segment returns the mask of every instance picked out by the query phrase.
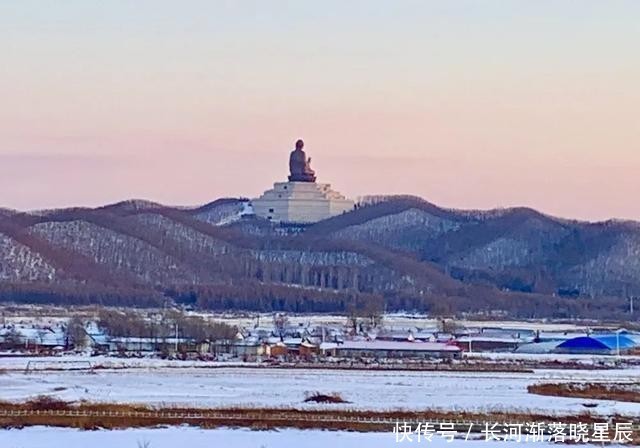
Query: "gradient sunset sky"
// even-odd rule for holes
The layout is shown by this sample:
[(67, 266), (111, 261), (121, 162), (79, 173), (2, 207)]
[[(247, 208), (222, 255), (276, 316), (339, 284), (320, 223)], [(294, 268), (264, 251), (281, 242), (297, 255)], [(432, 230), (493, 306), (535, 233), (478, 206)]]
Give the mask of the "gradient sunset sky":
[(174, 1), (20, 0), (0, 3), (0, 206), (22, 209), (103, 204), (133, 197), (180, 205), (204, 203), (223, 196), (254, 197), (287, 175), (288, 154), (297, 138), (303, 138), (320, 182), (328, 182), (347, 196), (389, 193), (414, 194), (448, 208), (488, 208), (521, 205), (564, 217), (594, 220), (616, 218), (640, 219), (640, 1), (590, 0), (465, 1), (349, 0)]

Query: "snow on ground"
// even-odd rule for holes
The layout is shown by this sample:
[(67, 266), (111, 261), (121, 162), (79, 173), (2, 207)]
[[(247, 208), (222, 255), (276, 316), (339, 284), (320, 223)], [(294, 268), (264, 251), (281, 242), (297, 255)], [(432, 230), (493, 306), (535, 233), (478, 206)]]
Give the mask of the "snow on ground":
[(8, 353), (4, 354), (0, 353), (0, 370), (6, 370), (25, 371), (29, 362), (32, 362), (31, 369), (51, 369), (66, 370), (76, 368), (87, 368), (89, 364), (93, 367), (98, 367), (111, 369), (134, 368), (155, 368), (166, 367), (179, 368), (227, 366), (235, 366), (248, 364), (240, 361), (236, 362), (222, 361), (197, 361), (165, 360), (157, 358), (148, 357), (144, 358), (127, 358), (107, 356), (68, 355), (60, 356), (43, 357), (31, 356), (15, 356)]
[[(247, 366), (256, 367), (257, 363), (248, 363), (240, 361), (197, 361), (165, 360), (151, 357), (137, 358), (126, 358), (110, 356), (67, 355), (50, 357), (18, 356), (9, 352), (4, 353), (0, 352), (0, 370), (7, 370), (24, 371), (30, 361), (33, 369), (55, 369), (86, 368), (89, 363), (94, 367), (113, 369), (132, 368), (152, 368), (169, 367), (173, 368), (214, 367), (228, 367)], [(582, 364), (587, 367), (594, 366), (615, 366), (618, 361), (637, 364), (640, 360), (640, 356), (623, 356), (619, 357), (611, 356), (568, 354), (531, 354), (509, 353), (464, 353), (463, 356), (470, 362), (503, 361), (510, 362), (527, 361), (531, 362), (540, 361), (553, 361)], [(602, 376), (614, 375), (617, 370), (607, 370)], [(77, 365), (73, 365), (74, 361)]]
[[(61, 372), (8, 373), (0, 376), (0, 400), (20, 401), (42, 394), (56, 396), (66, 400), (84, 399), (89, 401), (143, 403), (160, 406), (221, 407), (235, 406), (316, 408), (327, 405), (303, 404), (305, 396), (308, 392), (338, 393), (351, 404), (331, 405), (331, 408), (351, 408), (381, 410), (398, 409), (418, 410), (423, 409), (446, 409), (483, 411), (492, 410), (531, 411), (554, 414), (593, 412), (602, 415), (620, 414), (640, 416), (640, 404), (611, 401), (540, 396), (527, 393), (527, 386), (537, 382), (591, 381), (632, 382), (640, 378), (640, 369), (601, 371), (541, 370), (531, 373), (427, 372), (222, 368), (215, 369), (197, 368), (154, 368), (112, 371), (99, 369), (94, 373), (77, 371)], [(583, 405), (588, 402), (597, 403), (597, 407), (588, 409)]]
[[(566, 323), (539, 322), (529, 321), (489, 321), (467, 320), (456, 320), (457, 325), (471, 329), (477, 329), (489, 327), (498, 327), (506, 329), (526, 329), (553, 332), (574, 331), (583, 332), (590, 328), (599, 327), (600, 325), (586, 325)], [(391, 313), (383, 315), (383, 328), (394, 330), (408, 329), (417, 327), (431, 329), (437, 329), (440, 323), (440, 319), (418, 314)], [(250, 328), (260, 322), (272, 322), (274, 313), (247, 313), (243, 314), (199, 312), (194, 313), (215, 320), (223, 321), (227, 324)], [(347, 317), (339, 315), (287, 314), (290, 325), (325, 325), (342, 326), (347, 325)]]
[(24, 429), (0, 430), (0, 448), (50, 448), (54, 446), (63, 446), (67, 448), (109, 448), (113, 447), (126, 448), (146, 447), (151, 448), (174, 448), (180, 446), (188, 446), (192, 448), (228, 447), (239, 448), (363, 448), (380, 448), (426, 446), (445, 446), (451, 448), (493, 448), (502, 447), (513, 448), (520, 446), (551, 447), (553, 444), (538, 442), (487, 442), (483, 440), (455, 440), (450, 443), (435, 437), (431, 443), (415, 439), (411, 442), (405, 441), (397, 444), (394, 433), (370, 433), (336, 432), (316, 430), (302, 430), (256, 431), (226, 428), (207, 430), (185, 427), (176, 427), (152, 429), (134, 429), (111, 431), (82, 431), (70, 429), (42, 427), (33, 427)]

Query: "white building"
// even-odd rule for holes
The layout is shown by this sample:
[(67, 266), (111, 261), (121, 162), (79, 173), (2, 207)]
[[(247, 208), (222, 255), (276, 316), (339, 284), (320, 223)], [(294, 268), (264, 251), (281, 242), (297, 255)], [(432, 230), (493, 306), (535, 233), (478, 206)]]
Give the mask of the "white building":
[(253, 209), (256, 215), (275, 222), (296, 223), (312, 223), (353, 210), (355, 203), (331, 188), (330, 184), (323, 184), (307, 182), (281, 182), (274, 184), (274, 188), (265, 192), (261, 197), (252, 201)]

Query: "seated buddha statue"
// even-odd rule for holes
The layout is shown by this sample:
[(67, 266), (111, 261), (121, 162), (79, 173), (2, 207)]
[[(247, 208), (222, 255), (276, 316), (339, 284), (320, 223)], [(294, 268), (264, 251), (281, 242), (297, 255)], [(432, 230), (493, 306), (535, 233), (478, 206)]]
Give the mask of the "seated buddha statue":
[(311, 162), (311, 158), (307, 159), (305, 151), (303, 149), (305, 143), (301, 140), (296, 141), (296, 149), (291, 153), (289, 165), (290, 167), (290, 176), (288, 177), (289, 181), (296, 182), (315, 182), (316, 180), (315, 172), (311, 168), (310, 164)]

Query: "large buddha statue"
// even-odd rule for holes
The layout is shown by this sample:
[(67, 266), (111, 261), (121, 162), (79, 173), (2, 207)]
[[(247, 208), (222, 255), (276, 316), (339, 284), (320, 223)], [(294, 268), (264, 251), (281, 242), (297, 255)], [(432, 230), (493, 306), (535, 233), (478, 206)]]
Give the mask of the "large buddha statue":
[(289, 181), (296, 182), (315, 182), (316, 180), (315, 172), (310, 167), (311, 159), (307, 157), (305, 152), (303, 149), (305, 143), (301, 140), (296, 141), (296, 149), (291, 153), (289, 165), (290, 167), (290, 172)]

